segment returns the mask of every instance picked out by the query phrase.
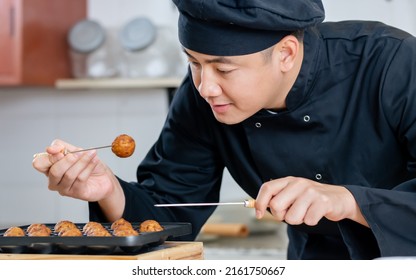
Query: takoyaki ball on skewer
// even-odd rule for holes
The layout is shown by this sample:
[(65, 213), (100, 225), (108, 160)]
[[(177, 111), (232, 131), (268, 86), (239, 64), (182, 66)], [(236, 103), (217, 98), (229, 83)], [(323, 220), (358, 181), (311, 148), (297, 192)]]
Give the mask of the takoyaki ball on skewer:
[(117, 156), (121, 158), (125, 158), (130, 156), (134, 153), (135, 147), (135, 142), (133, 138), (128, 135), (124, 134), (120, 134), (112, 143), (112, 144), (111, 148), (113, 153)]

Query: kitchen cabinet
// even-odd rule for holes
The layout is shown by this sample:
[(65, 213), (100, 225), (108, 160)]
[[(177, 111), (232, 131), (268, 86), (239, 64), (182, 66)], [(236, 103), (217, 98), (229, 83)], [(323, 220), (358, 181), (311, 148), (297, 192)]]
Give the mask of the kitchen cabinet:
[(70, 77), (70, 64), (66, 37), (69, 30), (76, 22), (87, 17), (87, 0), (0, 0), (0, 86), (9, 85), (53, 85), (57, 79)]

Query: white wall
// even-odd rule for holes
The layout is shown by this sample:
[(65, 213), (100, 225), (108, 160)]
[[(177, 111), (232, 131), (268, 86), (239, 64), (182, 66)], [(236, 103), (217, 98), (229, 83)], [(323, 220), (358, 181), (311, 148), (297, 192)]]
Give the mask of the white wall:
[(93, 0), (89, 0), (88, 5), (88, 13), (90, 18), (97, 20), (106, 26), (117, 27), (122, 25), (131, 19), (141, 16), (145, 16), (152, 20), (157, 25), (161, 25), (176, 26), (177, 10), (172, 1), (168, 0)]
[(416, 36), (416, 19), (415, 15), (416, 9), (416, 1), (412, 0), (341, 0), (343, 1), (335, 0), (323, 0), (324, 5), (326, 12), (326, 21), (351, 20), (351, 19), (366, 20), (374, 20), (383, 22), (397, 27), (407, 31)]
[[(115, 136), (121, 133), (131, 134), (137, 140), (137, 151), (133, 157), (125, 159), (116, 158), (109, 150), (103, 150), (98, 153), (118, 175), (127, 180), (134, 180), (136, 166), (151, 145), (155, 141), (167, 113), (167, 100), (164, 90), (56, 90), (52, 88), (34, 87), (0, 88), (0, 227), (4, 227), (13, 224), (23, 224), (35, 222), (55, 222), (61, 219), (68, 219), (83, 222), (88, 219), (86, 203), (60, 196), (56, 193), (47, 190), (46, 178), (31, 167), (32, 155), (43, 150), (54, 138), (62, 138), (84, 147), (109, 144)], [(345, 1), (325, 0), (327, 15), (326, 20), (351, 19), (369, 19), (382, 20), (416, 34), (416, 23), (413, 15), (416, 10), (416, 1), (410, 0), (351, 0)], [(158, 24), (169, 24), (176, 26), (176, 12), (169, 0), (89, 0), (89, 17), (99, 20), (106, 26), (117, 26), (129, 19), (139, 15), (148, 15)], [(245, 195), (239, 189), (228, 175), (226, 174), (222, 194), (222, 200), (244, 199)]]

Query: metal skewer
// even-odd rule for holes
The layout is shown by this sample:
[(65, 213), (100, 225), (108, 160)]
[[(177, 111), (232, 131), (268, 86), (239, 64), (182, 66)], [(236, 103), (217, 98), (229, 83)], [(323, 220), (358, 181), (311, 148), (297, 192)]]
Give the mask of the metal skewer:
[(156, 204), (153, 206), (158, 207), (185, 207), (204, 206), (216, 206), (235, 205), (241, 205), (247, 208), (254, 208), (255, 206), (255, 202), (254, 198), (249, 200), (245, 200), (242, 202), (228, 202), (208, 203), (188, 203), (168, 204)]
[(95, 147), (84, 149), (72, 151), (69, 151), (65, 149), (64, 151), (64, 155), (71, 153), (75, 153), (87, 151), (92, 150), (107, 148), (112, 147), (112, 145), (109, 145), (105, 146)]
[[(72, 153), (70, 154), (81, 152), (92, 150), (107, 148), (112, 147), (112, 145), (106, 145), (108, 146), (93, 147), (85, 149), (77, 150), (74, 151), (70, 151), (66, 149), (63, 150), (63, 154), (66, 155)], [(43, 153), (37, 153), (33, 155), (33, 159), (34, 158), (41, 156), (46, 156), (50, 154), (46, 152), (41, 152)]]

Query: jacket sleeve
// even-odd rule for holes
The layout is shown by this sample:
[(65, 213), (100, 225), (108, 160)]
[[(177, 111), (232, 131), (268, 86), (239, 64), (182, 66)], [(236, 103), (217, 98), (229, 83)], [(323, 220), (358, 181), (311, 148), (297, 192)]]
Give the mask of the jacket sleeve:
[[(224, 168), (213, 144), (210, 127), (213, 123), (212, 113), (207, 105), (197, 92), (188, 76), (177, 91), (172, 102), (166, 121), (158, 139), (138, 167), (137, 172), (137, 182), (126, 182), (119, 179), (125, 194), (126, 202), (123, 217), (133, 221), (141, 221), (147, 219), (154, 219), (164, 222), (188, 222), (192, 224), (192, 235), (185, 238), (194, 239), (202, 226), (215, 209), (214, 207), (178, 207), (158, 208), (153, 205), (157, 203), (215, 202), (219, 200), (220, 187)], [(97, 204), (90, 203), (90, 219), (104, 219)]]
[[(396, 186), (384, 189), (380, 189), (350, 185), (346, 186), (354, 196), (377, 241), (381, 256), (416, 256), (416, 178), (416, 123), (416, 38), (410, 37), (404, 40), (387, 69), (386, 74), (381, 86), (382, 107), (386, 118), (402, 150), (406, 154), (408, 159), (406, 173), (413, 175), (408, 180)], [(359, 243), (359, 239), (352, 233), (350, 223), (340, 223), (340, 228), (346, 242)], [(390, 161), (387, 165), (396, 163)]]

